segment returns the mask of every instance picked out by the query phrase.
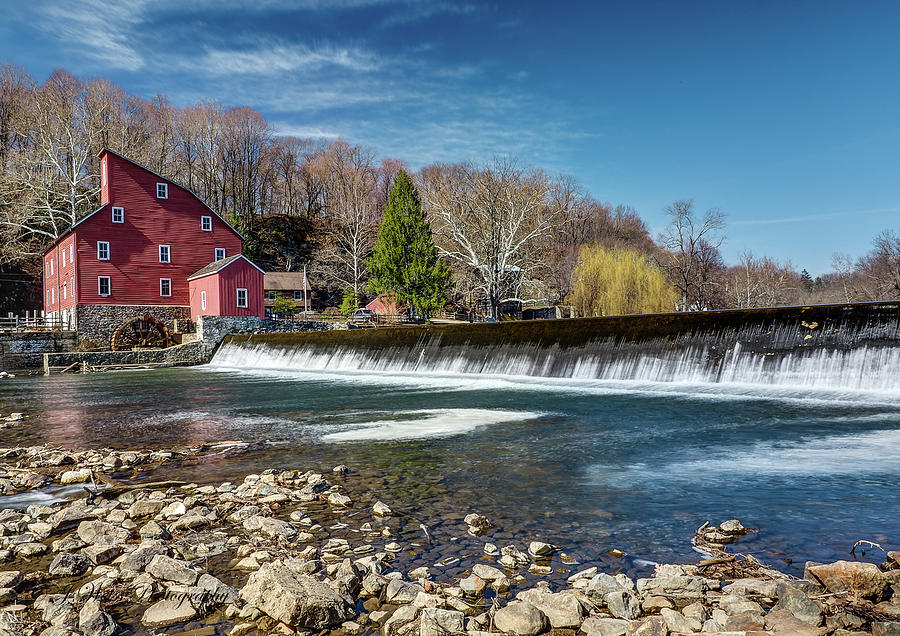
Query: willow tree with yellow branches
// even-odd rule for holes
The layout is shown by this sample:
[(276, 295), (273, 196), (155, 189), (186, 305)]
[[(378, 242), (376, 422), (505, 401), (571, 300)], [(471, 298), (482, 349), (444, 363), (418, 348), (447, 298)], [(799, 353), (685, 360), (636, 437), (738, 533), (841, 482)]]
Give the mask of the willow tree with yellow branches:
[(662, 271), (639, 252), (627, 249), (606, 248), (598, 245), (582, 246), (573, 275), (573, 288), (571, 302), (581, 316), (603, 316), (674, 311), (678, 298), (677, 290), (668, 283)]

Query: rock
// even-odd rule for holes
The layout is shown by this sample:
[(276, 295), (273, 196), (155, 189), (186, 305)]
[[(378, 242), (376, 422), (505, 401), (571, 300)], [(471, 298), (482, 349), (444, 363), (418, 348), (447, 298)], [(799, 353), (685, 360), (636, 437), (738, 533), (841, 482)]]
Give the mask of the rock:
[(375, 515), (383, 517), (392, 515), (392, 509), (379, 500), (373, 506), (373, 512)]
[(689, 600), (702, 599), (709, 588), (708, 580), (702, 577), (690, 576), (669, 576), (659, 577), (648, 579), (640, 579), (636, 582), (638, 591), (643, 594), (658, 590), (664, 595), (672, 598)]
[(893, 621), (895, 622), (876, 622), (872, 623), (872, 632), (873, 636), (900, 636), (900, 622)]
[(459, 586), (465, 595), (478, 598), (483, 596), (486, 586), (485, 581), (476, 575), (473, 574), (461, 580)]
[(184, 597), (161, 600), (148, 608), (144, 613), (141, 620), (142, 624), (147, 627), (162, 627), (186, 622), (193, 619), (197, 616), (197, 611), (188, 598)]
[(734, 535), (744, 535), (748, 530), (743, 526), (739, 520), (733, 519), (724, 522), (719, 525), (719, 530), (727, 534)]
[(708, 620), (709, 614), (705, 606), (701, 602), (696, 602), (686, 606), (681, 610), (683, 615), (688, 618), (697, 620), (702, 625)]
[(86, 556), (62, 552), (55, 557), (48, 569), (49, 573), (54, 576), (67, 577), (80, 576), (89, 570), (93, 565), (91, 559)]
[(142, 539), (160, 539), (167, 540), (171, 538), (171, 535), (165, 527), (161, 526), (156, 520), (151, 520), (139, 529), (139, 534)]
[(603, 598), (606, 594), (616, 591), (630, 591), (634, 590), (634, 584), (625, 574), (619, 574), (614, 577), (605, 573), (601, 573), (593, 575), (584, 591), (589, 595), (599, 598)]
[(128, 511), (128, 516), (133, 519), (155, 515), (163, 509), (165, 505), (162, 501), (146, 499), (142, 499), (137, 501), (131, 505)]
[(781, 609), (789, 611), (794, 617), (807, 624), (813, 626), (818, 626), (822, 624), (823, 617), (823, 613), (820, 607), (805, 594), (791, 585), (780, 582), (777, 586), (778, 601), (775, 607), (776, 610)]
[(175, 501), (162, 508), (159, 513), (162, 518), (169, 520), (178, 518), (186, 514), (186, 507), (184, 503), (180, 501)]
[(650, 617), (642, 622), (640, 625), (630, 632), (631, 636), (666, 636), (670, 633), (666, 621), (661, 617)]
[(130, 537), (129, 531), (121, 527), (117, 527), (109, 523), (98, 520), (90, 520), (88, 521), (82, 521), (78, 526), (77, 533), (80, 539), (88, 544), (115, 545), (119, 545), (127, 542)]
[(631, 592), (620, 590), (606, 594), (604, 598), (609, 612), (616, 618), (627, 620), (634, 620), (639, 616), (641, 608), (639, 598)]
[(331, 492), (328, 496), (327, 500), (330, 505), (341, 507), (350, 507), (352, 503), (351, 499), (347, 496), (337, 492)]
[(91, 469), (79, 469), (81, 470), (64, 471), (59, 477), (61, 484), (65, 484), (82, 483), (88, 481), (91, 477)]
[(702, 627), (702, 622), (698, 620), (689, 618), (677, 611), (667, 608), (660, 609), (660, 616), (664, 620), (669, 631), (676, 633), (686, 633), (699, 632)]
[(425, 566), (421, 566), (410, 571), (408, 575), (411, 580), (415, 580), (426, 579), (430, 578), (430, 573), (429, 568)]
[(186, 563), (161, 554), (156, 554), (150, 561), (145, 568), (146, 572), (158, 579), (180, 583), (186, 585), (193, 585), (197, 580), (199, 576), (198, 572), (190, 568)]
[(749, 578), (751, 579), (738, 579), (727, 585), (722, 588), (723, 593), (734, 594), (746, 596), (753, 594), (769, 598), (777, 598), (777, 581), (766, 581)]
[(204, 528), (210, 524), (210, 520), (206, 516), (195, 514), (186, 514), (179, 518), (169, 526), (169, 531), (176, 533), (176, 534), (199, 529)]
[(100, 545), (88, 546), (81, 550), (81, 554), (85, 555), (95, 565), (103, 565), (110, 562), (119, 556), (122, 552), (122, 546)]
[(27, 542), (16, 545), (14, 549), (15, 553), (19, 556), (27, 559), (32, 557), (39, 556), (49, 551), (49, 547), (45, 544), (38, 542)]
[(795, 617), (791, 612), (786, 609), (774, 609), (765, 617), (765, 628), (774, 634), (788, 636), (823, 636), (827, 631), (826, 629), (813, 626)]
[(549, 593), (537, 588), (533, 588), (519, 593), (516, 598), (531, 603), (547, 616), (552, 628), (578, 629), (582, 624), (584, 612), (582, 605), (572, 593), (568, 592)]
[(0, 587), (5, 588), (16, 588), (22, 580), (21, 573), (18, 571), (2, 571), (0, 574)]
[(529, 545), (528, 552), (534, 556), (545, 556), (551, 554), (555, 548), (550, 544), (538, 541), (532, 541)]
[(496, 612), (494, 616), (494, 626), (502, 632), (514, 634), (521, 636), (534, 636), (543, 632), (549, 628), (549, 622), (545, 614), (533, 605), (524, 601), (513, 601)]
[(389, 583), (385, 592), (385, 602), (397, 605), (412, 603), (418, 594), (425, 591), (423, 586), (416, 583), (407, 582), (400, 579), (392, 579)]
[(143, 571), (155, 556), (167, 553), (167, 548), (161, 541), (145, 541), (139, 545), (137, 549), (130, 553), (124, 556), (119, 564), (120, 569), (124, 571)]
[(246, 602), (258, 608), (269, 616), (291, 626), (317, 630), (333, 628), (355, 617), (355, 610), (327, 584), (305, 575), (297, 575), (280, 562), (265, 563), (259, 570), (251, 575), (247, 583), (240, 591), (241, 598)]
[(256, 515), (245, 520), (243, 525), (246, 530), (253, 532), (259, 532), (273, 538), (281, 538), (287, 540), (294, 538), (298, 534), (298, 530), (291, 523), (273, 518)]
[(465, 617), (463, 613), (459, 611), (434, 608), (427, 607), (422, 610), (420, 620), (420, 636), (445, 636), (453, 634), (458, 634), (465, 631), (464, 621)]
[(473, 566), (472, 570), (473, 574), (488, 582), (505, 577), (505, 573), (501, 570), (492, 566), (479, 563)]
[(763, 615), (765, 611), (758, 603), (749, 600), (742, 596), (734, 595), (725, 595), (718, 599), (718, 606), (729, 615), (735, 615), (747, 612)]
[(421, 608), (411, 605), (406, 605), (395, 610), (384, 624), (383, 631), (384, 636), (413, 636), (419, 633), (419, 624), (415, 622)]
[(87, 600), (79, 613), (78, 626), (85, 636), (113, 636), (119, 627), (110, 615), (101, 610), (100, 604), (98, 600), (92, 598)]
[(872, 597), (880, 594), (888, 585), (887, 579), (876, 565), (869, 563), (842, 561), (838, 561), (830, 564), (807, 565), (806, 574), (816, 581), (822, 584), (828, 591), (833, 593), (848, 592), (862, 598)]
[(753, 612), (744, 612), (727, 618), (724, 624), (725, 630), (742, 632), (745, 631), (762, 631), (765, 627), (765, 619), (760, 614)]
[(239, 597), (238, 591), (234, 588), (224, 583), (219, 579), (207, 573), (202, 573), (197, 581), (196, 586), (201, 589), (206, 591), (211, 599), (218, 604), (234, 603), (238, 601)]
[(492, 523), (485, 517), (476, 513), (469, 513), (464, 519), (465, 523), (469, 526), (468, 530), (470, 534), (476, 535), (484, 532), (488, 529), (492, 527)]
[(675, 607), (673, 602), (664, 596), (651, 596), (642, 602), (642, 610), (646, 613), (656, 613), (663, 609), (672, 609)]
[(590, 617), (585, 620), (581, 626), (580, 631), (584, 632), (587, 636), (624, 636), (628, 627), (630, 622), (626, 620), (611, 618), (604, 618)]

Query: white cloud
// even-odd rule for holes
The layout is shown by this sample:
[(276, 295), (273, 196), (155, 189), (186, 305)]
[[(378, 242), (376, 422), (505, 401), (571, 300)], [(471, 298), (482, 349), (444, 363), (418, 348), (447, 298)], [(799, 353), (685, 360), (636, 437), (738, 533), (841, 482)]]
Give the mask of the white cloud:
[(209, 49), (203, 57), (195, 58), (184, 57), (177, 64), (184, 69), (223, 74), (236, 74), (265, 76), (278, 75), (284, 73), (318, 70), (329, 66), (354, 71), (371, 71), (379, 68), (380, 62), (375, 54), (356, 48), (326, 46), (314, 49), (302, 44), (275, 43), (268, 46), (248, 49)]
[(117, 68), (133, 71), (141, 69), (145, 63), (144, 58), (132, 44), (131, 34), (134, 26), (141, 21), (145, 0), (139, 0), (119, 5), (98, 0), (87, 0), (78, 3), (72, 2), (44, 5), (37, 20), (39, 28), (56, 38), (67, 48), (77, 49), (80, 53), (100, 63), (107, 68)]

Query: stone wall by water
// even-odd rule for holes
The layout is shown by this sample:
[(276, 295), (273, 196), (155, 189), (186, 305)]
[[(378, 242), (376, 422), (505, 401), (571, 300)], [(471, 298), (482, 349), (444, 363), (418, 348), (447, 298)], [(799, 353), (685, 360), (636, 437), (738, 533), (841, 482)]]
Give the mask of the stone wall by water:
[(127, 320), (135, 317), (150, 316), (159, 320), (171, 331), (175, 331), (177, 320), (179, 331), (191, 324), (190, 307), (176, 306), (106, 305), (79, 305), (77, 311), (76, 323), (78, 334), (79, 345), (82, 349), (109, 350), (112, 334), (119, 325)]
[(44, 354), (49, 353), (73, 350), (77, 344), (76, 331), (31, 331), (29, 332), (0, 332), (0, 371), (15, 371), (38, 367), (42, 364)]

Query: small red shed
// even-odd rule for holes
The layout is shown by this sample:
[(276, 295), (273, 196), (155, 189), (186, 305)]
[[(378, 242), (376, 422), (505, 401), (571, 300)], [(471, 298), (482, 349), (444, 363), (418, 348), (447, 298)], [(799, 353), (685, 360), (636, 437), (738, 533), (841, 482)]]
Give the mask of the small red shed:
[(188, 277), (189, 294), (192, 320), (196, 320), (200, 316), (254, 316), (264, 319), (264, 272), (243, 255), (240, 254), (212, 262)]

